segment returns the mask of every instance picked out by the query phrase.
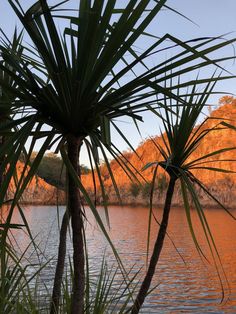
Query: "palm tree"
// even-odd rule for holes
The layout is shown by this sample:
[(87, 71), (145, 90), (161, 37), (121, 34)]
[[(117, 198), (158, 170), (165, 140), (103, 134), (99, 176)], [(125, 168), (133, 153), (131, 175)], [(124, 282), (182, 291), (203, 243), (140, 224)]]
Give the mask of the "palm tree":
[[(21, 45), (22, 33), (18, 34), (16, 29), (13, 36), (12, 42), (8, 40), (7, 35), (6, 37), (4, 33), (2, 33), (4, 41), (5, 41), (5, 46), (9, 48), (12, 52), (14, 55), (18, 55), (19, 58), (23, 53)], [(6, 72), (1, 69), (0, 70), (0, 76), (2, 81), (4, 81), (5, 86), (16, 88), (16, 83), (11, 76), (9, 76)], [(11, 110), (8, 109), (6, 105), (1, 108), (0, 119), (0, 128), (7, 120), (12, 119), (11, 114)], [(15, 98), (15, 95), (10, 93), (5, 93), (4, 89), (0, 86), (0, 95), (1, 103), (7, 103), (7, 101), (10, 105)], [(3, 183), (4, 173), (5, 169), (1, 167), (1, 164), (4, 162), (4, 155), (2, 155), (0, 159), (0, 168), (1, 168), (0, 175), (0, 187)], [(0, 139), (0, 147), (4, 144), (5, 140), (5, 136), (1, 136)], [(6, 62), (5, 65), (8, 69), (10, 67), (9, 66)], [(10, 129), (8, 133), (11, 131)]]
[[(214, 43), (214, 38), (199, 39), (184, 43), (168, 34), (160, 38), (156, 38), (153, 44), (139, 55), (132, 46), (141, 35), (148, 36), (144, 30), (165, 5), (166, 0), (155, 1), (147, 0), (131, 0), (122, 8), (117, 8), (117, 0), (96, 0), (92, 1), (80, 0), (79, 4), (78, 15), (71, 15), (60, 7), (65, 1), (50, 8), (46, 0), (37, 1), (25, 11), (19, 0), (8, 0), (10, 5), (20, 20), (31, 41), (29, 45), (24, 45), (24, 54), (20, 57), (13, 53), (11, 48), (1, 43), (0, 48), (1, 56), (0, 69), (15, 81), (17, 89), (9, 86), (0, 78), (0, 83), (6, 94), (14, 94), (14, 100), (11, 104), (2, 102), (1, 105), (15, 115), (14, 124), (19, 129), (3, 145), (0, 156), (7, 155), (1, 167), (7, 168), (5, 182), (0, 191), (0, 203), (2, 204), (17, 162), (26, 143), (30, 139), (30, 146), (27, 151), (24, 169), (17, 181), (15, 195), (10, 207), (5, 230), (6, 235), (14, 208), (45, 154), (46, 150), (56, 146), (55, 151), (60, 152), (68, 172), (68, 210), (65, 214), (62, 226), (58, 258), (58, 266), (55, 280), (52, 312), (57, 313), (59, 304), (61, 280), (64, 267), (64, 260), (66, 249), (65, 242), (68, 223), (70, 218), (72, 227), (74, 275), (72, 303), (71, 313), (82, 313), (84, 306), (85, 277), (84, 272), (84, 239), (83, 220), (85, 215), (81, 202), (80, 193), (82, 193), (114, 251), (117, 255), (95, 206), (81, 182), (79, 174), (79, 162), (81, 146), (85, 146), (99, 174), (99, 152), (102, 153), (117, 192), (119, 193), (106, 156), (106, 150), (115, 157), (129, 176), (134, 177), (131, 167), (120, 158), (116, 147), (110, 140), (110, 125), (120, 116), (130, 117), (135, 123), (142, 119), (141, 114), (142, 110), (152, 110), (159, 105), (155, 98), (156, 94), (168, 98), (178, 99), (180, 103), (186, 103), (174, 92), (181, 83), (177, 82), (171, 86), (166, 85), (167, 80), (219, 62), (230, 58), (210, 60), (208, 54), (235, 41), (233, 40)], [(179, 44), (181, 51), (149, 70), (146, 62), (150, 55), (155, 56), (164, 49), (169, 49)], [(34, 162), (30, 163), (31, 155), (39, 138), (43, 142)], [(56, 19), (62, 19), (70, 23), (61, 33), (56, 26)], [(181, 86), (189, 86), (202, 83), (202, 80), (189, 81), (187, 76)], [(102, 192), (105, 197), (101, 176), (99, 176)], [(161, 48), (165, 41), (168, 46)], [(4, 128), (12, 128), (11, 123)], [(127, 55), (132, 57), (131, 62)], [(31, 165), (30, 171), (27, 165)]]
[[(221, 156), (226, 152), (236, 149), (236, 147), (227, 147), (223, 149), (212, 151), (193, 160), (192, 155), (198, 148), (210, 132), (222, 132), (222, 122), (217, 120), (215, 126), (211, 127), (207, 127), (208, 117), (200, 126), (196, 127), (196, 124), (203, 109), (207, 104), (208, 99), (212, 92), (215, 82), (208, 83), (201, 95), (197, 95), (197, 91), (195, 87), (186, 97), (186, 104), (182, 105), (178, 103), (170, 105), (172, 110), (165, 110), (161, 115), (165, 133), (161, 135), (162, 141), (153, 141), (154, 145), (159, 152), (162, 160), (149, 163), (144, 168), (155, 167), (152, 186), (152, 196), (153, 194), (155, 180), (160, 167), (169, 175), (169, 181), (166, 193), (165, 203), (163, 209), (163, 213), (153, 250), (148, 266), (147, 271), (131, 311), (132, 314), (138, 314), (148, 293), (162, 249), (167, 231), (169, 217), (172, 199), (177, 181), (180, 181), (183, 201), (189, 226), (193, 240), (199, 253), (205, 257), (197, 240), (191, 219), (189, 198), (191, 199), (199, 218), (216, 267), (219, 278), (222, 285), (222, 281), (217, 266), (216, 257), (221, 265), (220, 258), (212, 235), (196, 190), (196, 186), (200, 187), (203, 191), (225, 210), (235, 219), (236, 219), (210, 192), (206, 186), (195, 176), (192, 170), (197, 169), (232, 173), (233, 171), (212, 166), (215, 156)], [(151, 202), (149, 221), (149, 226), (151, 225), (152, 211), (152, 197)], [(221, 161), (233, 161), (222, 158)]]

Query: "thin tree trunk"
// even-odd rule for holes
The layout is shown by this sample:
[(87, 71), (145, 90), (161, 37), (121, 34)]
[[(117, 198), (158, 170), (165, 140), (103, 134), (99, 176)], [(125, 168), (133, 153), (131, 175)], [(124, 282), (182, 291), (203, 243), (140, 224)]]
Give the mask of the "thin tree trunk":
[[(4, 179), (4, 173), (5, 169), (2, 169), (0, 172), (0, 188), (2, 184)], [(1, 149), (1, 145), (2, 147), (4, 143), (4, 138), (2, 135), (0, 138), (0, 147)], [(0, 159), (0, 167), (1, 167), (5, 159), (5, 156), (2, 156)]]
[(66, 243), (67, 231), (70, 218), (70, 214), (67, 210), (63, 215), (62, 224), (61, 222), (60, 236), (58, 252), (58, 256), (55, 274), (52, 298), (50, 308), (50, 314), (55, 314), (59, 313), (59, 305), (61, 294), (61, 289), (63, 277), (65, 261), (66, 253)]
[[(84, 310), (84, 301), (85, 279), (84, 268), (85, 266), (83, 234), (83, 220), (81, 207), (81, 203), (79, 191), (75, 182), (73, 178), (69, 174), (68, 179), (68, 201), (71, 217), (72, 230), (73, 252), (73, 263), (74, 269), (73, 286), (72, 297), (71, 310), (71, 314), (83, 314)], [(71, 136), (68, 139), (68, 157), (76, 173), (80, 172), (79, 171), (79, 150), (82, 143), (82, 139)]]
[(153, 276), (155, 272), (155, 270), (163, 245), (166, 233), (171, 205), (172, 197), (173, 195), (176, 178), (177, 177), (170, 177), (170, 179), (167, 191), (165, 203), (163, 211), (163, 215), (158, 234), (154, 247), (152, 255), (149, 264), (147, 272), (140, 288), (139, 292), (133, 305), (131, 310), (131, 314), (135, 314), (139, 313), (139, 311), (144, 301), (150, 287)]

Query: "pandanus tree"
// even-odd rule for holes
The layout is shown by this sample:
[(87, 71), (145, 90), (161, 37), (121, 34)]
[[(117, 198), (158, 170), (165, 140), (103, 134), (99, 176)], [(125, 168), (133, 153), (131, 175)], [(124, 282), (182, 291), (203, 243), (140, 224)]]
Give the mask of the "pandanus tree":
[[(13, 100), (14, 102), (15, 97), (14, 93), (8, 93), (10, 92), (5, 93), (5, 89), (1, 85), (0, 88), (0, 94), (1, 104), (5, 104), (1, 106), (0, 119), (0, 127), (1, 127), (8, 121), (9, 123), (9, 119), (12, 119), (11, 112), (12, 114), (11, 109), (9, 111), (9, 107), (6, 104), (6, 103), (11, 104)], [(7, 37), (6, 37), (4, 33), (2, 33), (3, 39), (5, 43), (6, 48), (8, 47), (12, 52), (12, 54), (17, 55), (18, 55), (19, 58), (23, 53), (21, 43), (22, 33), (18, 34), (16, 30), (15, 30), (12, 41), (9, 41)], [(17, 88), (16, 83), (12, 76), (9, 76), (6, 71), (1, 70), (0, 68), (0, 73), (1, 81), (3, 81), (5, 86), (9, 86), (11, 88)], [(6, 135), (10, 135), (8, 131), (5, 135), (3, 133), (0, 139), (0, 148), (4, 143)], [(4, 168), (1, 168), (0, 177), (0, 186), (3, 184)], [(4, 155), (2, 155), (0, 161), (0, 165), (3, 163), (4, 159)], [(4, 66), (9, 69), (9, 65), (5, 62)]]
[(204, 212), (204, 209), (199, 198), (199, 191), (196, 186), (215, 202), (217, 206), (221, 206), (234, 220), (236, 219), (224, 205), (212, 194), (210, 190), (198, 177), (194, 172), (195, 170), (212, 171), (216, 172), (233, 173), (231, 170), (216, 166), (217, 162), (221, 161), (221, 163), (234, 160), (224, 157), (224, 154), (230, 151), (234, 151), (236, 147), (226, 147), (216, 150), (213, 149), (201, 155), (201, 149), (197, 158), (193, 158), (193, 153), (196, 153), (207, 136), (213, 132), (223, 132), (225, 122), (221, 121), (222, 117), (215, 117), (215, 126), (208, 126), (209, 118), (206, 118), (200, 125), (196, 125), (203, 110), (208, 104), (209, 97), (213, 91), (214, 83), (208, 83), (199, 96), (195, 86), (190, 94), (186, 94), (185, 104), (183, 105), (177, 102), (164, 106), (172, 110), (165, 109), (161, 114), (162, 118), (163, 132), (160, 137), (159, 141), (152, 140), (154, 147), (158, 150), (160, 157), (160, 161), (150, 162), (143, 169), (154, 167), (154, 172), (152, 184), (151, 202), (149, 220), (148, 246), (149, 248), (150, 230), (151, 222), (153, 215), (156, 218), (153, 212), (152, 199), (154, 191), (155, 181), (161, 168), (168, 175), (169, 179), (161, 222), (159, 224), (159, 230), (154, 244), (153, 251), (148, 264), (147, 271), (131, 311), (132, 314), (138, 313), (148, 293), (163, 246), (167, 231), (172, 200), (177, 183), (180, 183), (182, 193), (182, 197), (188, 223), (192, 237), (197, 250), (202, 257), (206, 257), (198, 242), (195, 229), (191, 217), (191, 206), (195, 208), (211, 253), (222, 288), (224, 279), (220, 273), (218, 265), (222, 266), (220, 257), (217, 248)]
[[(12, 280), (14, 276), (10, 277), (10, 272), (7, 266), (9, 260), (9, 256), (14, 256), (14, 254), (6, 240), (6, 236), (2, 229), (4, 222), (3, 218), (1, 213), (0, 244), (0, 261), (1, 266), (0, 271), (1, 282), (0, 289), (1, 300), (0, 311), (2, 312), (9, 311), (11, 307), (7, 305), (7, 299), (12, 292), (12, 287), (8, 286), (8, 283)], [(12, 116), (11, 105), (15, 98), (15, 93), (6, 92), (6, 90), (1, 84), (0, 89), (0, 126), (1, 130), (0, 143), (0, 150), (4, 150), (4, 144), (7, 140), (13, 133), (11, 131), (11, 126), (10, 126), (13, 122), (14, 117)], [(20, 44), (21, 42), (22, 34), (17, 34), (17, 31), (15, 30), (12, 41), (9, 41), (7, 37), (2, 33), (4, 43), (7, 48), (12, 51), (13, 56), (19, 55), (19, 58), (22, 54), (22, 48)], [(12, 76), (9, 76), (6, 71), (0, 70), (0, 77), (2, 82), (4, 82), (4, 86), (8, 86), (11, 90), (12, 89), (16, 88), (16, 83)], [(0, 159), (0, 189), (4, 188), (5, 182), (4, 177), (6, 170), (5, 163), (6, 153), (2, 152)], [(9, 224), (9, 228), (16, 228), (20, 226), (16, 224)], [(9, 70), (10, 68), (9, 63), (3, 62), (4, 66)], [(11, 71), (16, 73), (16, 71), (11, 68)], [(8, 124), (9, 128), (4, 127)], [(11, 274), (14, 275), (14, 269)]]
[[(14, 96), (14, 100), (9, 103), (1, 102), (1, 106), (7, 109), (14, 118), (13, 123), (4, 127), (12, 130), (12, 136), (5, 141), (0, 156), (7, 155), (1, 167), (6, 170), (5, 182), (0, 191), (0, 203), (3, 204), (5, 195), (17, 163), (27, 141), (30, 142), (26, 153), (24, 169), (17, 181), (15, 193), (6, 222), (6, 230), (10, 223), (13, 211), (28, 183), (37, 170), (39, 164), (47, 149), (54, 147), (56, 152), (60, 152), (68, 172), (68, 186), (67, 197), (68, 209), (63, 218), (61, 229), (57, 268), (55, 278), (51, 312), (58, 313), (61, 286), (66, 250), (66, 236), (69, 220), (71, 220), (72, 232), (74, 274), (71, 313), (83, 313), (84, 307), (85, 278), (84, 271), (85, 266), (84, 245), (85, 237), (83, 220), (85, 214), (82, 207), (80, 192), (90, 207), (99, 225), (116, 253), (94, 204), (89, 197), (80, 179), (80, 154), (82, 143), (86, 147), (91, 163), (97, 171), (103, 196), (106, 194), (99, 171), (99, 153), (103, 155), (118, 196), (119, 192), (108, 162), (107, 151), (116, 159), (130, 177), (134, 177), (132, 166), (119, 157), (119, 151), (111, 141), (110, 134), (111, 124), (115, 127), (125, 140), (129, 143), (116, 125), (116, 119), (123, 116), (131, 118), (134, 123), (142, 119), (141, 114), (143, 110), (152, 110), (162, 103), (157, 102), (156, 95), (167, 98), (177, 99), (182, 105), (186, 101), (175, 91), (181, 84), (177, 81), (169, 87), (167, 81), (180, 75), (185, 77), (180, 86), (191, 86), (211, 79), (189, 81), (187, 74), (209, 65), (217, 66), (219, 62), (230, 58), (210, 60), (207, 55), (235, 41), (218, 41), (214, 38), (203, 38), (185, 43), (167, 34), (161, 38), (154, 36), (152, 45), (139, 54), (133, 48), (140, 36), (149, 36), (144, 30), (166, 4), (165, 0), (156, 1), (146, 0), (130, 0), (122, 8), (116, 6), (121, 4), (114, 0), (103, 1), (99, 0), (90, 1), (80, 0), (77, 12), (61, 9), (66, 1), (50, 7), (46, 0), (38, 0), (30, 7), (25, 9), (21, 1), (15, 0), (7, 1), (19, 19), (28, 35), (24, 49), (24, 54), (20, 57), (2, 41), (0, 47), (1, 58), (0, 67), (15, 83), (17, 88), (10, 86), (0, 79), (0, 84), (5, 93)], [(178, 53), (150, 68), (148, 62), (150, 56), (155, 58), (161, 51), (179, 46)], [(31, 156), (39, 139), (42, 143), (37, 155), (31, 164)], [(65, 29), (57, 29), (57, 19), (64, 21)], [(19, 128), (17, 132), (13, 132), (15, 127)]]

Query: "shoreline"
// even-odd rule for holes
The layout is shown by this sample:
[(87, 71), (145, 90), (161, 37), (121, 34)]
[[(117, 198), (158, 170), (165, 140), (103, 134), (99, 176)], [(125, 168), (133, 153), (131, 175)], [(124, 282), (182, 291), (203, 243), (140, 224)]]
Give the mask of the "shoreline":
[[(58, 202), (60, 203), (52, 202), (47, 202), (49, 203), (41, 202), (30, 202), (24, 201), (19, 203), (21, 204), (19, 205), (26, 206), (66, 206), (66, 202)], [(149, 207), (149, 203), (143, 203), (139, 202), (131, 204), (132, 203), (124, 203), (120, 204), (119, 202), (111, 202), (106, 205), (108, 206), (115, 206), (124, 207), (124, 206), (136, 208), (143, 207)], [(211, 204), (204, 204), (201, 206), (205, 209), (220, 209), (224, 210), (222, 207), (216, 204), (215, 205)], [(174, 203), (170, 206), (173, 208), (184, 208), (183, 204), (175, 203)], [(157, 204), (155, 203), (152, 205), (156, 208), (158, 208), (162, 209), (165, 203), (161, 203)], [(224, 206), (229, 210), (235, 210), (236, 206)], [(101, 203), (97, 203), (98, 208), (99, 207), (105, 206)], [(82, 205), (90, 207), (88, 206), (90, 205), (85, 204)], [(195, 207), (191, 207), (192, 210)]]

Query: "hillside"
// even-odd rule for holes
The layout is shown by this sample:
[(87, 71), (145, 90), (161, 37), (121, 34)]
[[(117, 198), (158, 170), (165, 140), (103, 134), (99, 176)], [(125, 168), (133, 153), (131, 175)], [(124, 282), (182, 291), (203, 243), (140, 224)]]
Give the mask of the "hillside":
[[(49, 184), (58, 188), (62, 190), (66, 190), (66, 171), (61, 158), (57, 155), (52, 152), (49, 152), (43, 157), (37, 171), (37, 175)], [(88, 174), (89, 170), (85, 165), (81, 165), (81, 173), (84, 174)], [(31, 157), (31, 163), (37, 155), (38, 154), (34, 152)]]
[[(52, 205), (57, 204), (57, 201), (60, 205), (65, 203), (65, 197), (64, 192), (51, 185), (48, 184), (48, 183), (38, 176), (34, 176), (28, 185), (26, 189), (21, 198), (21, 203), (26, 204), (39, 204)], [(12, 199), (13, 197), (14, 192), (15, 188), (14, 180), (11, 180), (9, 189), (7, 195), (7, 199)], [(17, 173), (18, 177), (19, 177), (22, 172), (24, 167), (23, 162), (19, 161), (16, 168)]]
[[(218, 172), (209, 171), (195, 170), (194, 174), (209, 187), (212, 193), (223, 202), (230, 206), (235, 207), (234, 203), (236, 199), (236, 175)], [(111, 162), (111, 168), (114, 174), (117, 184), (120, 189), (122, 199), (124, 203), (135, 204), (144, 204), (148, 202), (148, 195), (151, 184), (145, 183), (141, 186), (130, 182), (129, 178), (113, 159)], [(236, 146), (236, 131), (224, 127), (220, 130), (214, 131), (207, 135), (207, 136), (198, 148), (193, 154), (194, 159), (219, 149)], [(157, 136), (155, 138), (147, 140), (140, 144), (136, 151), (137, 155), (132, 152), (124, 152), (125, 158), (141, 172), (142, 167), (149, 162), (160, 161), (160, 155), (153, 142), (153, 140), (162, 145), (162, 138)], [(204, 126), (204, 128), (212, 127), (224, 120), (231, 124), (236, 126), (236, 99), (227, 96), (222, 98), (221, 103), (224, 103), (219, 108), (211, 112), (210, 117)], [(214, 160), (218, 160), (210, 166), (236, 171), (236, 162), (228, 162), (217, 161), (223, 158), (226, 159), (236, 160), (236, 151), (232, 151), (224, 154), (215, 156)], [(115, 194), (111, 179), (107, 170), (103, 168), (102, 173), (107, 195), (109, 202), (114, 203), (118, 202)], [(157, 187), (154, 202), (161, 205), (164, 201), (163, 197), (164, 193), (162, 193), (165, 188), (167, 183), (167, 179), (164, 175), (160, 173), (157, 179)], [(90, 191), (92, 196), (93, 184), (91, 179), (91, 175), (84, 175), (83, 180), (84, 184)], [(148, 182), (152, 180), (153, 168), (142, 172)], [(199, 192), (203, 203), (207, 205), (215, 205), (205, 196)], [(174, 198), (174, 203), (180, 206), (179, 188)], [(98, 192), (97, 198), (99, 202), (101, 198)], [(99, 191), (99, 185), (97, 180), (98, 191)]]
[[(153, 169), (150, 168), (145, 171), (140, 171), (146, 163), (156, 161), (160, 161), (160, 155), (153, 142), (155, 141), (162, 145), (162, 138), (157, 136), (152, 139), (148, 139), (139, 145), (135, 153), (128, 151), (123, 153), (125, 160), (138, 169), (147, 182), (141, 179), (142, 185), (132, 182), (117, 163), (114, 159), (110, 164), (124, 204), (147, 204), (149, 200), (150, 183), (153, 176)], [(49, 154), (44, 159), (37, 176), (32, 179), (22, 198), (22, 203), (47, 204), (56, 204), (57, 200), (61, 203), (65, 203), (65, 195), (63, 191), (56, 188), (57, 187), (64, 189), (65, 185), (64, 179), (65, 173), (62, 177), (62, 182), (60, 176), (62, 163), (60, 158), (56, 157), (55, 155)], [(231, 174), (198, 170), (194, 174), (210, 188), (211, 192), (221, 201), (231, 207), (235, 207), (236, 193), (236, 174)], [(231, 129), (222, 127), (222, 129), (210, 133), (193, 154), (194, 159), (218, 149), (236, 146), (236, 131)], [(217, 109), (211, 112), (210, 117), (203, 128), (209, 128), (224, 120), (231, 124), (236, 126), (236, 99), (226, 96), (221, 99), (222, 105)], [(118, 201), (108, 170), (103, 166), (101, 166), (101, 173), (106, 190), (107, 198), (109, 203), (117, 203)], [(167, 185), (168, 178), (161, 171), (157, 177), (154, 201), (158, 205), (163, 204), (165, 192), (163, 193)], [(85, 167), (82, 176), (82, 180), (90, 195), (94, 199), (92, 176)], [(226, 162), (218, 161), (211, 164), (211, 166), (236, 171), (236, 162)], [(97, 176), (96, 178), (97, 190), (96, 199), (98, 203), (102, 203), (101, 192)], [(204, 195), (199, 191), (200, 198), (205, 205), (214, 206), (214, 204)], [(180, 191), (177, 189), (173, 202), (177, 205), (181, 205)], [(236, 152), (232, 151), (224, 154), (224, 159), (236, 159)], [(18, 162), (17, 169), (18, 173), (21, 173), (23, 166), (22, 162)], [(13, 194), (14, 186), (12, 182), (8, 197), (11, 198)], [(214, 159), (219, 160), (223, 156), (217, 155)], [(220, 120), (215, 119), (220, 117)]]

